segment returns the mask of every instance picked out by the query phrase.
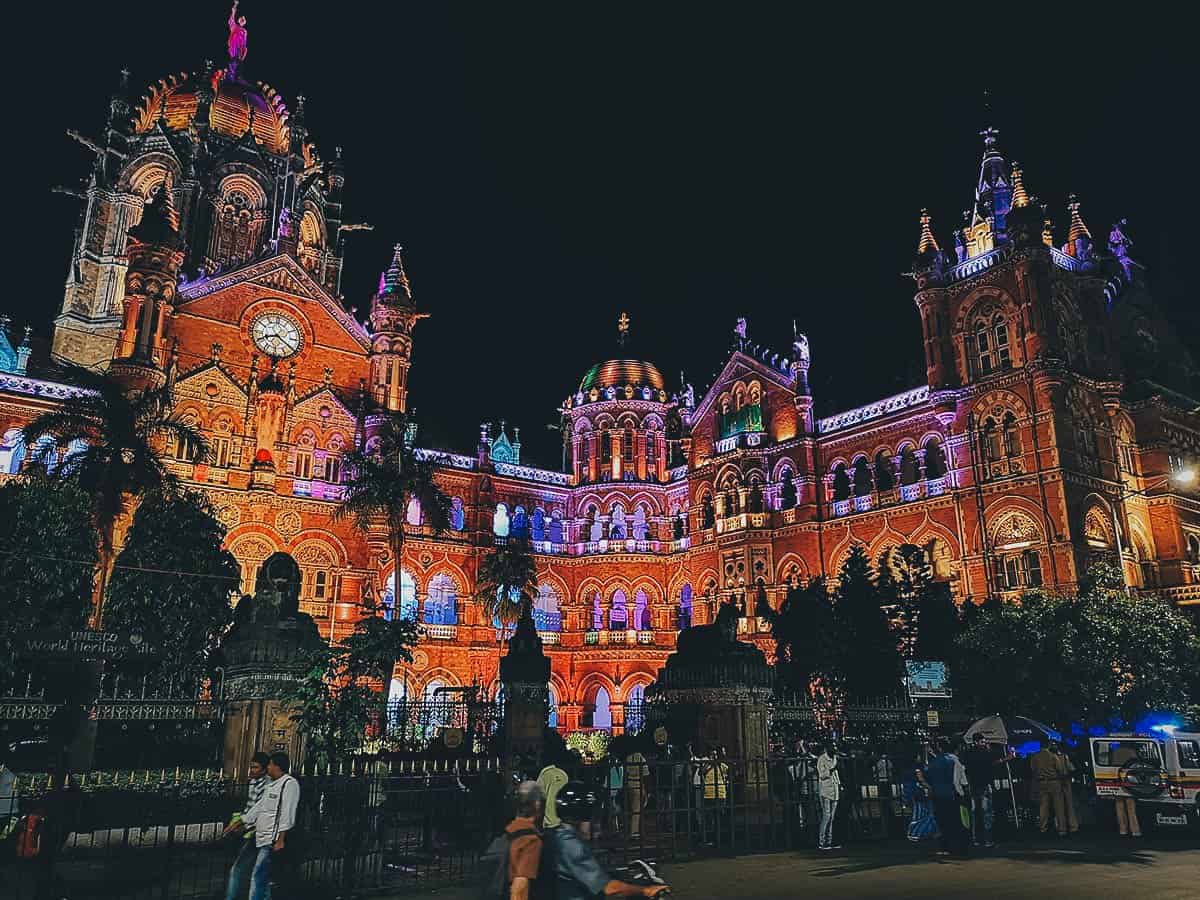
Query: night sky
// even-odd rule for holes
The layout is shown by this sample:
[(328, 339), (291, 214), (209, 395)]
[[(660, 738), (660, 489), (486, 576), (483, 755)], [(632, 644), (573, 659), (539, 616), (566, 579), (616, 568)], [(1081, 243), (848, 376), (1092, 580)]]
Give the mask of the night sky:
[[(522, 426), (527, 461), (557, 465), (556, 408), (594, 361), (615, 354), (616, 316), (631, 315), (634, 352), (656, 363), (675, 387), (681, 367), (700, 395), (722, 363), (736, 316), (747, 315), (752, 339), (787, 352), (793, 317), (811, 339), (817, 412), (826, 414), (918, 385), (925, 373), (910, 279), (920, 207), (929, 206), (943, 248), (973, 192), (984, 124), (999, 127), (1001, 151), (1023, 163), (1027, 188), (1049, 204), (1064, 240), (1066, 194), (1077, 191), (1094, 238), (1102, 245), (1114, 218), (1129, 217), (1134, 257), (1146, 265), (1158, 296), (1188, 337), (1200, 322), (1187, 266), (1198, 238), (1194, 124), (1200, 64), (1186, 28), (1168, 20), (1140, 22), (1127, 6), (1121, 18), (1055, 22), (1004, 6), (958, 7), (955, 25), (932, 25), (933, 7), (905, 4), (903, 17), (881, 20), (864, 5), (847, 6), (845, 20), (818, 21), (811, 3), (792, 17), (732, 3), (702, 13), (694, 6), (490, 3), (300, 4), (244, 0), (250, 36), (245, 75), (269, 83), (289, 99), (304, 92), (311, 134), (326, 158), (341, 144), (347, 169), (346, 220), (374, 223), (375, 233), (349, 235), (344, 286), (347, 304), (363, 309), (396, 240), (403, 243), (416, 301), (434, 316), (417, 327), (411, 399), (422, 422), (422, 442), (471, 451), (480, 420), (505, 418)], [(7, 90), (10, 217), (32, 212), (0, 309), (43, 333), (59, 307), (78, 204), (49, 190), (86, 175), (91, 157), (63, 134), (68, 127), (97, 136), (121, 66), (130, 67), (134, 86), (225, 56), (227, 6), (219, 2), (123, 4), (24, 5), (5, 14), (10, 33), (29, 35), (30, 62), (10, 67)]]

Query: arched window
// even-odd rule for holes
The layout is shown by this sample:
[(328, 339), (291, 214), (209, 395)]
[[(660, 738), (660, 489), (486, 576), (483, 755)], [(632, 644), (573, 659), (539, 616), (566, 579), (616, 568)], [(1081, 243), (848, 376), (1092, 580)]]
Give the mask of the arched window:
[(657, 441), (655, 435), (648, 431), (645, 436), (646, 457), (646, 463), (647, 477), (652, 480), (655, 477), (657, 469)]
[(609, 615), (609, 631), (622, 631), (628, 629), (628, 611), (626, 595), (622, 589), (617, 589), (612, 597)]
[(25, 447), (21, 430), (17, 428), (12, 428), (5, 432), (0, 443), (0, 473), (7, 474), (19, 474), (25, 454)]
[(738, 490), (734, 487), (729, 487), (724, 494), (724, 513), (725, 517), (737, 515), (740, 511), (740, 495)]
[(797, 494), (791, 470), (785, 467), (782, 471), (781, 476), (781, 494), (780, 505), (781, 509), (790, 509), (796, 507)]
[(851, 495), (851, 482), (844, 463), (840, 463), (834, 468), (833, 485), (833, 499), (836, 501), (843, 501), (849, 499)]
[(502, 502), (497, 504), (493, 519), (493, 531), (496, 536), (501, 537), (508, 537), (510, 530), (510, 524), (507, 506)]
[(594, 542), (599, 541), (603, 539), (603, 525), (599, 519), (598, 512), (595, 506), (590, 506), (587, 511), (585, 523), (587, 527), (587, 540)]
[(857, 498), (870, 495), (873, 489), (873, 486), (870, 468), (865, 457), (859, 457), (854, 464), (853, 478), (854, 494)]
[(546, 540), (545, 513), (541, 507), (536, 507), (531, 522), (531, 537), (533, 541), (540, 542)]
[(634, 513), (632, 532), (635, 540), (642, 541), (647, 540), (648, 536), (648, 526), (646, 509), (644, 504), (639, 504)]
[(549, 535), (549, 539), (552, 543), (559, 544), (563, 543), (564, 539), (562, 515), (560, 511), (556, 509), (551, 512)]
[(997, 314), (989, 320), (985, 319), (978, 320), (975, 327), (975, 342), (977, 369), (979, 375), (984, 376), (1011, 368), (1008, 327), (1002, 314)]
[(626, 699), (625, 716), (625, 732), (633, 734), (640, 733), (645, 725), (645, 689), (643, 685), (639, 684), (630, 689)]
[(687, 517), (681, 512), (677, 512), (672, 521), (672, 532), (674, 540), (681, 540), (687, 533)]
[(914, 450), (911, 446), (907, 446), (901, 451), (900, 460), (900, 479), (902, 485), (911, 485), (917, 483), (920, 479), (920, 474), (919, 465)]
[(1194, 534), (1188, 534), (1187, 539), (1187, 559), (1189, 563), (1195, 564), (1200, 563), (1200, 537)]
[(894, 471), (892, 461), (887, 452), (882, 450), (877, 453), (874, 463), (875, 480), (879, 490), (884, 491), (892, 489), (895, 485)]
[(677, 625), (680, 630), (691, 627), (693, 610), (692, 603), (692, 596), (693, 592), (690, 583), (685, 583), (681, 589), (677, 620)]
[(994, 418), (989, 416), (984, 422), (981, 435), (981, 444), (985, 459), (991, 463), (1002, 459), (1002, 434)]
[(561, 613), (559, 607), (559, 597), (550, 584), (540, 584), (533, 608), (532, 613), (537, 630), (547, 632), (560, 632), (562, 627)]
[(529, 520), (525, 509), (523, 505), (518, 505), (514, 507), (511, 523), (511, 535), (515, 537), (524, 539), (529, 537)]
[(416, 621), (417, 615), (417, 609), (416, 588), (413, 576), (407, 570), (401, 569), (401, 587), (398, 605), (396, 599), (394, 572), (389, 576), (382, 599), (384, 617), (389, 620), (394, 617)]
[(627, 469), (632, 466), (634, 459), (634, 451), (635, 447), (634, 436), (634, 431), (632, 425), (626, 425), (623, 431), (622, 440), (622, 457)]
[(600, 459), (603, 466), (611, 463), (612, 451), (612, 439), (609, 431), (605, 430), (598, 433), (598, 438), (600, 441)]
[(639, 589), (635, 595), (634, 613), (632, 626), (641, 631), (647, 631), (651, 630), (651, 618), (648, 606), (648, 599), (644, 589)]
[(591, 727), (599, 729), (611, 729), (612, 725), (611, 712), (611, 699), (608, 692), (604, 687), (600, 687), (595, 696), (592, 714)]
[(926, 478), (931, 480), (943, 477), (946, 473), (946, 463), (941, 444), (937, 439), (930, 437), (924, 446)]
[(457, 496), (452, 498), (450, 510), (450, 521), (452, 529), (456, 531), (460, 531), (464, 530), (465, 524), (465, 512), (462, 498)]
[(603, 611), (600, 593), (598, 591), (593, 594), (592, 605), (592, 614), (591, 631), (597, 631), (603, 630)]
[(748, 497), (747, 505), (749, 513), (762, 513), (764, 510), (763, 497), (761, 485), (757, 480), (752, 480)]
[(435, 576), (430, 582), (424, 608), (423, 620), (426, 624), (445, 625), (457, 625), (456, 594), (455, 583), (449, 575), (443, 573)]
[(701, 516), (702, 526), (705, 529), (714, 527), (715, 521), (715, 512), (713, 502), (711, 496), (707, 495), (702, 500)]
[(627, 530), (624, 507), (618, 503), (612, 508), (611, 519), (609, 529), (609, 540), (625, 540), (627, 536)]
[(1021, 452), (1020, 439), (1019, 432), (1015, 415), (1010, 411), (1005, 414), (1003, 422), (1003, 433), (1005, 454), (1009, 457), (1019, 456)]
[(420, 526), (422, 522), (422, 511), (420, 502), (418, 498), (412, 497), (408, 504), (406, 514), (406, 523), (413, 526)]

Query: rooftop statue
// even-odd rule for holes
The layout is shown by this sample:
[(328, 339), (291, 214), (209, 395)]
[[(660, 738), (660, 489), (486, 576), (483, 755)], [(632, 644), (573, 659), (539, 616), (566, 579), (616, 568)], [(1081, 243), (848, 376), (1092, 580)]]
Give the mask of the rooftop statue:
[(248, 36), (245, 16), (237, 16), (238, 0), (234, 0), (228, 20), (229, 33), (228, 42), (228, 53), (229, 57), (228, 76), (230, 80), (237, 78), (240, 64), (246, 58), (248, 47)]

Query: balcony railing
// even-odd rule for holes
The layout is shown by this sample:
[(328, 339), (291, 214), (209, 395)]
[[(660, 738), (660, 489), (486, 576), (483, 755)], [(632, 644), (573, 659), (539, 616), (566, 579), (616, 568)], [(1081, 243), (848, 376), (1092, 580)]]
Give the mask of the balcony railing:
[(427, 624), (423, 626), (426, 637), (436, 640), (452, 640), (456, 638), (457, 634), (457, 625), (435, 624)]
[(887, 490), (839, 500), (833, 500), (830, 504), (831, 516), (836, 518), (894, 504), (898, 501), (904, 503), (914, 502), (923, 498), (931, 498), (945, 494), (948, 487), (948, 476), (944, 476)]

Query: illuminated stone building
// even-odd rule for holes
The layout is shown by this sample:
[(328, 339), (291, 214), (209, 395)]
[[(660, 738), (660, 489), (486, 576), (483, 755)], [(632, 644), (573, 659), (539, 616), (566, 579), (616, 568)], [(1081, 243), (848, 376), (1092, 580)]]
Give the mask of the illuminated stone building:
[[(365, 535), (331, 516), (342, 490), (341, 454), (365, 439), (372, 411), (405, 409), (409, 365), (423, 353), (417, 321), (440, 306), (412, 291), (398, 247), (361, 322), (340, 295), (345, 177), (339, 152), (321, 153), (305, 127), (303, 97), (288, 103), (271, 87), (210, 66), (156, 82), (135, 100), (125, 80), (111, 102), (104, 136), (83, 140), (95, 153), (52, 345), (54, 360), (112, 369), (135, 384), (170, 384), (178, 414), (203, 429), (212, 451), (200, 464), (171, 461), (176, 474), (211, 497), (249, 588), (257, 565), (275, 550), (292, 552), (303, 572), (303, 605), (331, 638), (350, 630), (364, 592), (383, 587), (393, 615), (415, 616), (426, 629), (412, 665), (398, 674), (392, 689), (417, 694), (444, 686), (495, 685), (497, 632), (470, 601), (476, 566), (499, 538), (527, 535), (536, 550), (540, 584), (534, 614), (552, 660), (554, 700), (559, 727), (623, 726), (625, 703), (639, 696), (672, 650), (679, 627), (712, 619), (718, 601), (739, 605), (743, 632), (765, 642), (761, 612), (780, 603), (790, 585), (836, 571), (853, 544), (864, 544), (873, 559), (900, 543), (920, 545), (960, 602), (1015, 596), (1028, 585), (1071, 590), (1091, 555), (1119, 553), (1130, 586), (1159, 588), (1182, 604), (1200, 599), (1200, 506), (1184, 482), (1200, 441), (1197, 402), (1146, 379), (1150, 365), (1191, 365), (1152, 305), (1121, 224), (1097, 244), (1072, 198), (1062, 240), (988, 130), (970, 215), (944, 250), (923, 212), (913, 276), (927, 362), (926, 383), (854, 410), (815, 419), (807, 372), (821, 357), (801, 333), (757, 343), (739, 319), (722, 372), (703, 393), (668, 386), (657, 367), (624, 351), (630, 322), (621, 318), (618, 352), (573, 381), (563, 372), (566, 472), (522, 465), (518, 430), (484, 425), (473, 453), (422, 450), (439, 464), (442, 488), (454, 499), (451, 531), (434, 537), (414, 507), (398, 587), (383, 533)], [(31, 454), (19, 441), (19, 427), (75, 389), (0, 332), (0, 477), (11, 477)]]

